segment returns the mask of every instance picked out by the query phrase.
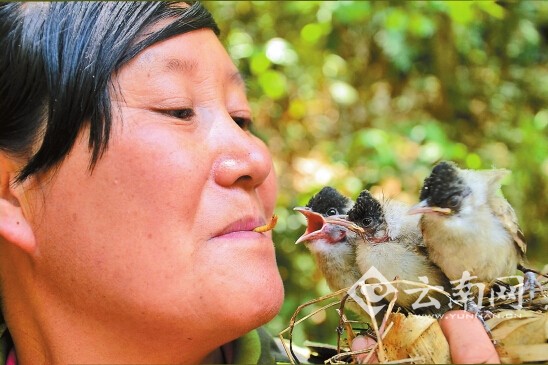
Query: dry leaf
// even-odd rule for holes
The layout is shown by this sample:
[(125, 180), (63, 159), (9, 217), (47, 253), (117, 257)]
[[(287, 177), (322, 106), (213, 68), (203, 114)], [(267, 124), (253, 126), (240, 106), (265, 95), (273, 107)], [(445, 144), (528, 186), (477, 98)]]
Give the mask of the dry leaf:
[(524, 310), (506, 310), (497, 313), (497, 317), (486, 322), (491, 329), (493, 338), (497, 341), (496, 348), (503, 363), (516, 363), (548, 361), (548, 313), (543, 313)]
[(391, 313), (389, 321), (393, 321), (393, 326), (387, 334), (383, 341), (388, 361), (393, 361), (409, 359), (414, 359), (413, 363), (450, 363), (451, 359), (449, 350), (449, 346), (436, 319), (426, 316), (420, 316), (412, 315), (406, 316), (400, 313)]

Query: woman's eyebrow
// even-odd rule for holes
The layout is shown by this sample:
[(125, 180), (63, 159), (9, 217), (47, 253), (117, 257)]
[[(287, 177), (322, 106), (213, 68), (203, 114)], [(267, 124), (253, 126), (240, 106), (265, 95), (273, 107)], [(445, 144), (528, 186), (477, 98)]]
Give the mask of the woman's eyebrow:
[[(168, 58), (163, 61), (164, 66), (163, 67), (164, 70), (170, 72), (178, 72), (191, 74), (195, 72), (198, 67), (198, 60), (188, 60), (176, 58)], [(240, 85), (244, 87), (246, 86), (245, 80), (243, 76), (240, 72), (236, 70), (236, 71), (229, 73), (227, 79), (231, 82), (235, 84)]]
[(229, 80), (234, 83), (243, 86), (245, 89), (246, 85), (246, 82), (244, 77), (239, 71), (235, 71), (229, 76)]
[(164, 60), (163, 59), (164, 67), (165, 71), (175, 72), (190, 73), (190, 74), (194, 73), (199, 63), (195, 60), (187, 60), (176, 58), (169, 58)]

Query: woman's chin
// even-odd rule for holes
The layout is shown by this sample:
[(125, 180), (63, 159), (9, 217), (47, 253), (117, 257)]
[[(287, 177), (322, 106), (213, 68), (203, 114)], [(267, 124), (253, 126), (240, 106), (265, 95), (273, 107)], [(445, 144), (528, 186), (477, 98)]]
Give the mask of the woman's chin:
[(257, 300), (257, 318), (261, 320), (262, 323), (259, 323), (257, 326), (263, 325), (273, 319), (279, 312), (282, 306), (284, 298), (284, 290), (283, 283), (280, 276), (278, 272), (276, 272), (277, 275), (269, 283), (268, 290), (264, 294), (261, 299)]
[(279, 312), (283, 303), (284, 295), (284, 290), (282, 280), (277, 270), (271, 275), (268, 280), (254, 280), (253, 285), (242, 289), (243, 292), (234, 295), (233, 299), (237, 299), (235, 303), (238, 309), (230, 311), (236, 316), (232, 318), (235, 326), (245, 326), (241, 328), (242, 334), (246, 333), (271, 321)]

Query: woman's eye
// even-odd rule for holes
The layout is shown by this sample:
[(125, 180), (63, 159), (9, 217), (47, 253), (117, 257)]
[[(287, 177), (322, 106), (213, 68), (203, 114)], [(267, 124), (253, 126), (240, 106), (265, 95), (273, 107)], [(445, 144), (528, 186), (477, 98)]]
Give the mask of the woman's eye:
[(251, 119), (242, 117), (232, 117), (234, 121), (241, 129), (246, 131), (251, 129), (253, 123)]
[(184, 120), (188, 120), (194, 116), (195, 114), (193, 110), (194, 109), (187, 108), (183, 109), (165, 110), (161, 112), (171, 117)]
[(337, 215), (338, 213), (337, 209), (333, 208), (329, 209), (327, 212), (327, 216)]

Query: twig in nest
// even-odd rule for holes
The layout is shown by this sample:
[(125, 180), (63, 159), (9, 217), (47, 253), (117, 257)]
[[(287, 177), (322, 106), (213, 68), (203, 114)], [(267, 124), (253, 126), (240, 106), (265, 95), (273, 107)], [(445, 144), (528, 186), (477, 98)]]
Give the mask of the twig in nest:
[[(300, 363), (297, 357), (294, 353), (292, 347), (292, 338), (293, 328), (300, 323), (312, 316), (322, 311), (339, 304), (340, 301), (333, 302), (318, 309), (306, 316), (297, 321), (296, 322), (296, 318), (300, 311), (304, 308), (314, 304), (337, 296), (348, 290), (345, 288), (330, 294), (312, 300), (298, 306), (296, 310), (291, 318), (289, 327), (280, 332), (279, 336), (290, 361), (293, 365), (295, 363), (299, 364)], [(284, 341), (283, 334), (289, 331), (289, 350)]]
[(506, 282), (497, 283), (497, 285), (505, 290), (495, 293), (495, 298), (492, 297), (493, 291), (491, 291), (491, 296), (484, 296), (481, 304), (484, 308), (488, 308), (492, 312), (496, 314), (501, 311), (509, 309), (512, 310), (519, 309), (523, 309), (535, 311), (547, 311), (548, 307), (546, 307), (548, 299), (548, 280), (540, 283), (542, 288), (536, 288), (534, 292), (536, 296), (532, 299), (529, 291), (523, 291), (523, 283), (512, 285), (505, 283)]
[[(380, 362), (382, 363), (386, 362), (386, 355), (384, 351), (384, 347), (382, 341), (391, 329), (393, 325), (392, 321), (387, 327), (383, 329), (383, 334), (381, 335), (379, 331), (379, 327), (375, 315), (371, 316), (372, 326), (375, 332), (375, 335), (377, 339), (377, 343), (373, 346), (363, 362), (368, 363), (375, 352), (377, 352)], [(392, 313), (395, 303), (397, 299), (397, 291), (393, 297), (389, 304), (386, 312), (384, 316), (380, 327), (382, 328), (386, 323), (390, 314)], [(365, 296), (366, 302), (368, 309), (369, 313), (373, 313), (372, 307), (368, 296)], [(344, 353), (340, 355), (349, 355), (352, 353)], [(374, 284), (364, 284), (367, 285), (376, 285)]]
[(424, 363), (424, 358), (422, 357), (417, 357), (413, 358), (403, 359), (392, 361), (386, 362), (383, 364), (391, 364), (410, 363)]
[(374, 348), (368, 348), (370, 349), (365, 349), (361, 350), (353, 351), (346, 352), (335, 355), (324, 362), (327, 364), (336, 364), (341, 362), (338, 360), (347, 356), (359, 355), (362, 354), (369, 353), (373, 352)]
[[(372, 325), (378, 340), (377, 344), (379, 361), (381, 362), (385, 362), (386, 360), (386, 355), (384, 349), (382, 345), (382, 339), (379, 332), (379, 328), (376, 320), (374, 316), (370, 316), (372, 317)], [(369, 297), (369, 296), (366, 295), (365, 297), (368, 310), (369, 313), (374, 313)], [(371, 353), (368, 357), (372, 356)]]
[[(422, 316), (407, 316), (405, 324), (402, 328), (402, 314), (395, 313), (397, 294), (391, 298), (380, 325), (377, 320), (378, 317), (371, 316), (371, 326), (377, 338), (377, 342), (369, 348), (358, 351), (340, 352), (346, 350), (341, 343), (342, 328), (346, 329), (349, 334), (355, 332), (347, 327), (353, 323), (344, 317), (344, 307), (348, 300), (353, 300), (345, 297), (340, 301), (339, 316), (339, 335), (337, 341), (337, 354), (324, 362), (330, 364), (341, 364), (348, 360), (347, 356), (355, 356), (362, 354), (362, 362), (370, 361), (372, 356), (376, 354), (380, 363), (434, 362), (435, 359), (450, 361), (444, 358), (445, 354), (449, 357), (449, 348), (442, 344), (439, 333), (440, 329), (435, 318), (431, 318), (432, 322), (426, 322), (422, 320)], [(506, 284), (506, 291), (500, 291), (501, 296), (483, 297), (483, 305), (488, 304), (498, 312), (506, 308), (510, 309), (509, 313), (522, 313), (523, 311), (514, 311), (518, 307), (529, 311), (548, 312), (548, 282), (544, 281), (535, 291), (538, 295), (531, 299), (528, 292), (519, 291), (521, 284), (514, 285)], [(418, 338), (421, 341), (413, 341), (408, 343), (405, 348), (405, 353), (394, 353), (394, 346), (399, 346), (399, 341), (407, 341), (404, 329), (423, 330)], [(398, 279), (388, 282), (396, 286), (403, 284), (427, 289), (441, 293), (451, 299), (451, 294), (443, 290), (424, 283)], [(296, 320), (299, 311), (306, 306), (348, 291), (345, 289), (335, 293), (309, 302), (299, 307), (292, 318), (291, 327), (284, 331), (292, 331), (293, 327), (318, 312), (319, 310), (297, 321)], [(494, 331), (499, 330), (498, 336), (509, 331), (506, 326), (511, 325), (515, 327), (519, 324), (512, 325), (509, 321), (505, 325), (499, 324)], [(435, 348), (440, 350), (439, 353), (433, 354), (425, 350), (423, 344), (436, 344)], [(367, 291), (362, 290), (368, 310), (372, 314), (372, 299), (367, 295)], [(530, 351), (521, 348), (521, 343), (509, 346), (504, 342), (504, 350), (511, 349), (517, 351)], [(519, 335), (517, 340), (522, 342), (523, 336)], [(452, 300), (454, 304), (462, 305), (462, 303)], [(325, 309), (338, 303), (330, 303)], [(426, 323), (430, 323), (427, 328), (422, 326)], [(285, 348), (291, 360), (290, 351)], [(519, 329), (523, 325), (520, 318)], [(493, 319), (498, 321), (502, 323), (501, 319)], [(503, 319), (506, 312), (502, 312)], [(399, 360), (392, 360), (397, 356)], [(365, 284), (361, 285), (374, 285), (378, 284)], [(533, 352), (527, 352), (528, 356)], [(531, 324), (536, 323), (531, 320)], [(500, 337), (495, 337), (498, 341)], [(545, 342), (540, 345), (544, 346)]]
[(353, 331), (347, 320), (346, 316), (344, 314), (344, 307), (350, 295), (348, 293), (342, 298), (339, 309), (337, 311), (339, 315), (339, 324), (337, 328), (337, 353), (340, 353), (340, 346), (341, 336), (344, 328), (346, 328), (349, 343), (350, 345), (354, 337)]

